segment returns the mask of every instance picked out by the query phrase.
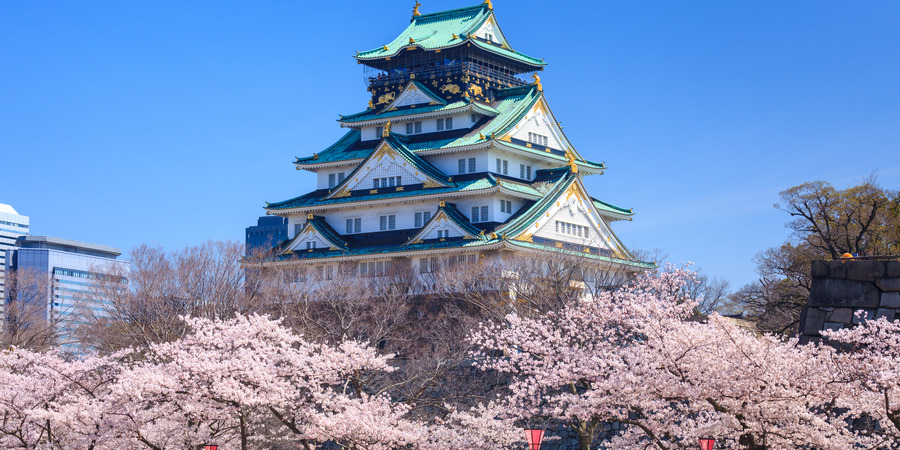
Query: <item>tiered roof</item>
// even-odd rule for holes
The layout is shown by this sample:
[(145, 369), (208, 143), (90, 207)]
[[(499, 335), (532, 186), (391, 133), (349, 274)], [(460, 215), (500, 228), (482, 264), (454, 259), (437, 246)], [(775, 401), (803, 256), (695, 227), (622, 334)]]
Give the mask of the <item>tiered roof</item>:
[(515, 51), (509, 45), (501, 33), (499, 43), (487, 42), (472, 36), (486, 21), (493, 20), (493, 11), (489, 1), (481, 5), (421, 15), (413, 16), (410, 25), (393, 41), (378, 48), (357, 53), (356, 59), (363, 63), (395, 57), (403, 51), (419, 48), (430, 51), (447, 49), (469, 44), (476, 46), (487, 52), (508, 58), (526, 66), (526, 70), (538, 70), (545, 65), (542, 59), (531, 57)]
[[(321, 152), (295, 160), (296, 168), (316, 171), (323, 168), (355, 165), (354, 169), (334, 188), (317, 190), (291, 199), (266, 205), (268, 214), (289, 215), (308, 214), (307, 223), (295, 238), (282, 244), (280, 258), (284, 260), (339, 259), (343, 261), (379, 257), (430, 255), (475, 250), (518, 249), (528, 251), (553, 251), (574, 254), (642, 269), (655, 267), (652, 263), (635, 261), (608, 226), (607, 221), (631, 220), (632, 210), (616, 206), (587, 195), (578, 173), (602, 173), (606, 165), (584, 159), (568, 141), (560, 127), (554, 129), (564, 149), (552, 148), (513, 138), (514, 129), (531, 111), (544, 113), (552, 127), (557, 125), (546, 103), (540, 81), (515, 87), (492, 87), (492, 95), (474, 99), (466, 92), (445, 99), (434, 89), (410, 76), (408, 82), (399, 85), (400, 93), (378, 109), (371, 104), (368, 110), (339, 118), (340, 126), (351, 128), (341, 139)], [(496, 24), (490, 2), (481, 5), (424, 15), (415, 14), (408, 28), (391, 42), (379, 48), (356, 54), (357, 61), (376, 67), (408, 50), (438, 51), (463, 45), (472, 46), (515, 62), (513, 69), (541, 70), (543, 61), (513, 51)], [(318, 213), (340, 209), (425, 200), (441, 204), (423, 228), (372, 233), (340, 235)], [(491, 147), (560, 165), (556, 168), (535, 171), (535, 180), (528, 181), (487, 172), (448, 176), (424, 159), (430, 155), (484, 149)], [(606, 242), (605, 247), (593, 247), (534, 236), (537, 230), (549, 223), (553, 207), (576, 193), (578, 210), (588, 210)], [(461, 197), (503, 194), (524, 200), (523, 205), (504, 222), (471, 223), (452, 201)], [(478, 113), (482, 118), (471, 127), (408, 136), (391, 132), (389, 122), (464, 113)], [(413, 170), (419, 183), (370, 189), (359, 184), (365, 169), (378, 166), (387, 157)], [(455, 228), (462, 237), (428, 238), (438, 223)], [(490, 21), (499, 42), (495, 43), (476, 37), (474, 33)], [(329, 247), (294, 250), (311, 234), (328, 243)], [(362, 141), (362, 127), (384, 126), (387, 130), (384, 135)]]
[[(513, 139), (501, 140), (502, 136), (513, 128), (539, 101), (543, 101), (543, 93), (535, 84), (498, 90), (498, 99), (491, 105), (463, 101), (440, 106), (431, 106), (378, 113), (371, 110), (342, 118), (349, 126), (357, 117), (367, 121), (382, 120), (386, 121), (399, 116), (409, 119), (411, 114), (469, 107), (484, 109), (485, 117), (471, 129), (465, 128), (441, 132), (410, 136), (396, 135), (396, 139), (404, 143), (408, 149), (416, 153), (429, 154), (493, 145), (500, 148), (556, 160), (562, 163), (568, 162), (566, 151), (518, 141)], [(358, 163), (367, 157), (380, 144), (379, 140), (362, 141), (360, 131), (356, 129), (349, 132), (336, 143), (323, 151), (310, 157), (296, 159), (295, 163), (298, 167), (307, 169), (330, 166), (336, 163)], [(579, 165), (589, 171), (600, 172), (606, 168), (604, 164), (584, 159), (576, 151), (571, 150)]]

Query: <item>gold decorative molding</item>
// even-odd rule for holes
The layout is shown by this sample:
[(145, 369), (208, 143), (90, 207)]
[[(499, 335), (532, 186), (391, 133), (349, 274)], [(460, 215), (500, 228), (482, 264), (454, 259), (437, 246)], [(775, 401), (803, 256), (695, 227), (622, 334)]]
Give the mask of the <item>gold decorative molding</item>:
[(383, 51), (388, 51), (389, 49), (390, 48), (386, 45), (383, 45), (382, 48)]
[(492, 10), (493, 9), (492, 2), (491, 0), (486, 0), (482, 3), (485, 5), (487, 5), (487, 8)]
[(313, 220), (314, 216), (312, 213), (309, 213), (307, 216), (307, 220)]
[(391, 128), (391, 121), (387, 121), (389, 122), (386, 122), (384, 127), (382, 131), (382, 138), (386, 138), (389, 137)]
[(411, 36), (408, 41), (409, 44), (415, 44), (415, 41)]
[[(417, 1), (416, 1), (414, 7), (412, 16), (415, 17), (422, 15), (419, 12), (419, 7), (422, 5)], [(413, 40), (411, 39), (410, 39), (411, 41)]]
[(442, 208), (444, 208), (446, 205), (445, 201), (440, 201), (439, 203), (439, 207)]
[(542, 92), (543, 91), (540, 77), (537, 73), (534, 73), (532, 77), (534, 81), (533, 85), (536, 85), (538, 91)]

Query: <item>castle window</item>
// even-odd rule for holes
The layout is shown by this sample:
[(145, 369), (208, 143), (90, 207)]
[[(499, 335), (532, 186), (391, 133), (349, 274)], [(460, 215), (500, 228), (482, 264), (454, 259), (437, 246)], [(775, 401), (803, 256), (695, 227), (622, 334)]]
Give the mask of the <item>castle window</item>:
[(331, 188), (335, 187), (336, 183), (336, 174), (329, 174), (328, 177), (328, 182), (329, 188)]
[(306, 242), (306, 249), (308, 250), (312, 249), (316, 249), (316, 242), (314, 241), (310, 241)]
[(431, 211), (426, 211), (422, 212), (415, 212), (415, 227), (420, 228), (430, 220), (431, 216)]
[(375, 137), (376, 139), (382, 137), (384, 129), (383, 125), (375, 128)]
[(471, 123), (474, 123), (478, 121), (478, 115), (474, 113), (470, 114)]
[(527, 166), (523, 164), (520, 164), (520, 177), (521, 179), (530, 180), (531, 178), (532, 167), (531, 166)]
[(505, 200), (500, 200), (501, 212), (511, 214), (512, 210), (511, 201)]
[(389, 260), (386, 261), (368, 262), (361, 262), (359, 265), (359, 273), (361, 277), (376, 277), (383, 276), (390, 271), (392, 262)]
[(560, 221), (556, 221), (555, 226), (555, 230), (557, 233), (571, 235), (571, 236), (587, 238), (590, 237), (589, 228), (584, 226), (578, 225)]
[(506, 175), (508, 175), (508, 160), (504, 160), (498, 159), (496, 161), (496, 173)]
[(458, 159), (458, 170), (460, 174), (470, 173), (474, 173), (476, 170), (476, 158), (468, 158), (468, 160), (464, 159)]
[(472, 207), (471, 221), (472, 223), (479, 222), (486, 222), (488, 219), (488, 206), (482, 206), (478, 207)]
[(529, 142), (540, 145), (544, 146), (548, 146), (548, 137), (540, 134), (528, 132), (528, 138)]
[(380, 231), (394, 230), (396, 227), (396, 215), (385, 215), (380, 217), (380, 221), (379, 226)]
[(440, 131), (445, 130), (449, 130), (453, 128), (452, 123), (452, 117), (448, 117), (450, 118), (441, 118), (437, 119), (437, 130)]
[(303, 224), (297, 223), (299, 224), (295, 224), (294, 230), (294, 234), (295, 236), (299, 234), (303, 227)]
[(437, 230), (437, 238), (441, 239), (448, 238), (449, 238), (449, 230)]
[(347, 218), (346, 221), (346, 234), (359, 233), (361, 232), (361, 218)]
[(417, 121), (415, 122), (407, 122), (406, 125), (406, 134), (408, 135), (421, 133), (422, 131), (422, 123), (421, 121)]
[(420, 258), (420, 273), (429, 273), (436, 272), (438, 268), (438, 258), (433, 257), (429, 258)]

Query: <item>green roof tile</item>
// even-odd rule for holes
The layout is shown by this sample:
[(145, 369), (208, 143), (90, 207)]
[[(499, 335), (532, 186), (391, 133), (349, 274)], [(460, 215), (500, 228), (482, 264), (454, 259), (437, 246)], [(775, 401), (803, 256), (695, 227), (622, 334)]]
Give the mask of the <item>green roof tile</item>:
[(545, 65), (539, 58), (535, 58), (474, 39), (469, 39), (467, 35), (474, 32), (494, 13), (486, 4), (476, 6), (415, 16), (408, 27), (396, 38), (384, 46), (367, 51), (359, 52), (355, 58), (364, 61), (392, 57), (408, 46), (416, 46), (428, 50), (444, 49), (470, 42), (485, 50), (538, 68)]

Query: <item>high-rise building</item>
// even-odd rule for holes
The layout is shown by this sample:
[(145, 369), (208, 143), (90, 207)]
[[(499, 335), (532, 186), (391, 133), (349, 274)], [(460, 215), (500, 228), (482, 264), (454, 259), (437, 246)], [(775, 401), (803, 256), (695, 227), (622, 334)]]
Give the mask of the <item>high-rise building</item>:
[(258, 218), (257, 225), (246, 228), (245, 251), (248, 256), (257, 251), (267, 251), (272, 249), (276, 244), (284, 241), (288, 235), (288, 230), (287, 219), (283, 217), (273, 216), (264, 216)]
[[(45, 236), (24, 236), (17, 239), (15, 248), (7, 251), (6, 270), (17, 277), (16, 286), (10, 285), (7, 302), (19, 301), (18, 310), (22, 317), (12, 317), (12, 307), (6, 321), (15, 320), (44, 321), (56, 327), (61, 345), (72, 345), (72, 330), (79, 320), (78, 315), (85, 313), (103, 315), (103, 297), (98, 295), (111, 273), (120, 278), (127, 271), (128, 263), (117, 259), (122, 252), (112, 247)], [(27, 287), (23, 283), (42, 286), (37, 292), (32, 292), (25, 298)]]
[(289, 237), (276, 245), (276, 264), (307, 265), (329, 268), (340, 263), (357, 264), (360, 276), (380, 276), (400, 263), (423, 273), (432, 272), (442, 263), (457, 264), (512, 252), (561, 253), (582, 256), (589, 270), (641, 271), (655, 265), (635, 259), (611, 229), (611, 222), (631, 219), (634, 211), (591, 197), (581, 179), (605, 172), (605, 165), (585, 157), (599, 155), (600, 149), (578, 150), (563, 131), (550, 109), (538, 72), (545, 68), (544, 60), (516, 52), (498, 24), (490, 0), (481, 5), (422, 15), (416, 6), (410, 23), (397, 38), (370, 51), (357, 52), (355, 58), (365, 69), (371, 98), (365, 111), (340, 117), (339, 125), (350, 130), (330, 147), (294, 162), (297, 168), (317, 174), (317, 189), (291, 199), (266, 205), (267, 214), (287, 218)]
[(5, 302), (1, 300), (6, 298), (5, 291), (6, 278), (5, 273), (5, 268), (6, 252), (14, 247), (17, 239), (22, 236), (28, 235), (29, 229), (29, 217), (21, 215), (10, 205), (0, 203), (0, 319), (3, 319)]

